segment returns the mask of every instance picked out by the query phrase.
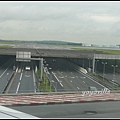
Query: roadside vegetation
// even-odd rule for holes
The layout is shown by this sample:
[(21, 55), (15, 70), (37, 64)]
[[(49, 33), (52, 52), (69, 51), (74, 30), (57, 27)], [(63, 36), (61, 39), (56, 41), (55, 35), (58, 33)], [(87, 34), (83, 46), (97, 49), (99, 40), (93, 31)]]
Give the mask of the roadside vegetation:
[(3, 49), (11, 48), (14, 47), (9, 44), (19, 44), (19, 42), (0, 42), (0, 48)]
[(11, 48), (13, 47), (11, 46), (0, 46), (0, 48), (4, 49)]
[[(40, 83), (40, 84), (39, 88), (41, 92), (55, 92), (54, 87), (51, 85), (47, 75), (44, 71), (43, 73), (42, 80)], [(39, 69), (37, 73), (40, 80), (41, 77), (39, 76), (41, 75), (41, 71)]]
[(93, 48), (79, 47), (75, 47), (77, 48), (73, 48), (71, 49), (80, 50), (87, 51), (91, 51), (96, 52), (94, 51), (99, 52), (100, 52), (104, 54), (116, 54), (120, 55), (120, 50), (116, 50), (104, 49), (97, 49)]
[[(72, 49), (76, 50), (91, 51), (96, 52), (100, 52), (104, 54), (115, 54), (120, 55), (120, 50), (119, 49), (117, 50), (112, 50), (109, 48), (105, 48), (107, 49), (101, 48), (102, 49), (95, 47), (97, 48), (92, 47), (88, 47), (82, 46), (83, 45), (79, 43), (77, 44), (78, 43), (73, 43), (61, 41), (35, 41), (33, 42), (39, 44), (45, 43), (44, 44), (59, 46), (66, 47), (70, 47)], [(1, 44), (0, 48), (11, 48), (11, 46), (3, 45), (5, 44), (9, 44), (7, 45), (11, 44), (15, 44), (28, 43), (26, 42), (31, 43), (34, 41), (20, 41), (18, 40), (19, 41), (15, 40), (17, 41), (13, 40), (9, 41), (11, 40), (0, 40), (0, 44)]]

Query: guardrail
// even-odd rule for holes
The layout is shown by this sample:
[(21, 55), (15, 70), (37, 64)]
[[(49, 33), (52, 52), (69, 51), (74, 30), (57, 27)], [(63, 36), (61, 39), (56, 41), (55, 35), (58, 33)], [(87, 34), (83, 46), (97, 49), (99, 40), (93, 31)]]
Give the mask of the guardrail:
[[(79, 71), (85, 74), (88, 73), (86, 69), (75, 64), (71, 62), (70, 63), (71, 68), (72, 67), (78, 71)], [(66, 59), (67, 63), (69, 62), (67, 61)]]
[[(53, 95), (66, 94), (82, 94), (83, 91), (74, 91), (72, 92), (40, 92), (32, 93), (34, 92), (28, 93), (16, 93), (18, 94), (14, 93), (0, 94), (0, 96), (12, 96), (10, 95), (15, 96), (29, 95)], [(109, 92), (111, 93), (120, 93), (120, 90), (113, 90), (111, 91)]]
[(9, 77), (7, 82), (2, 92), (2, 94), (6, 93), (6, 91), (8, 87), (8, 86), (10, 83), (15, 74), (15, 71), (13, 71), (13, 72), (10, 77)]

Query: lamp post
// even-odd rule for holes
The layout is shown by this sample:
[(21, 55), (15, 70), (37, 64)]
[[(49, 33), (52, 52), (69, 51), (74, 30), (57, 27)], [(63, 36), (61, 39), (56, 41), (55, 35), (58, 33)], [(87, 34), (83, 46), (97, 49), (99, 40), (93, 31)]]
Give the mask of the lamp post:
[(84, 67), (84, 57), (83, 59), (83, 69)]
[(89, 61), (88, 66), (88, 71), (91, 72), (91, 66), (90, 64), (91, 60), (90, 62), (91, 58), (88, 58), (88, 63)]
[[(53, 83), (55, 90), (56, 93), (57, 91), (57, 82), (53, 81), (55, 80), (50, 80), (50, 90), (51, 92), (51, 87)], [(55, 84), (56, 85), (54, 85), (54, 84)]]
[(103, 80), (104, 80), (105, 68), (105, 64), (106, 66), (107, 62), (103, 63), (105, 62), (102, 62), (103, 66), (104, 64), (103, 69)]
[(99, 62), (99, 60), (96, 60), (95, 72), (97, 75), (97, 62)]
[(110, 65), (114, 68), (113, 71), (113, 82), (115, 79), (115, 68), (119, 66), (117, 65)]
[(39, 62), (39, 68), (41, 71), (40, 70), (41, 73), (40, 78), (42, 81), (43, 69), (43, 58), (41, 58)]
[(89, 69), (90, 67), (90, 58), (88, 58), (89, 62)]

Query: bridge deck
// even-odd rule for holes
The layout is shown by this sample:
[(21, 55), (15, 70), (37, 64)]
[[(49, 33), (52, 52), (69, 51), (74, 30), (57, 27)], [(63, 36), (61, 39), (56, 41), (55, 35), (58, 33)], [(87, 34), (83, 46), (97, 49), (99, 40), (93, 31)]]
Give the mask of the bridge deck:
[(120, 100), (120, 92), (113, 92), (109, 93), (103, 93), (95, 94), (91, 94), (87, 95), (89, 94), (84, 95), (80, 93), (65, 93), (49, 94), (51, 93), (45, 94), (28, 94), (22, 95), (24, 94), (18, 95), (1, 95), (0, 98), (0, 105), (30, 105), (35, 104), (33, 105), (40, 104), (38, 105), (42, 104), (40, 105), (47, 104), (53, 104), (70, 103), (75, 103), (84, 102), (88, 102), (95, 101), (93, 102), (102, 101), (109, 101)]

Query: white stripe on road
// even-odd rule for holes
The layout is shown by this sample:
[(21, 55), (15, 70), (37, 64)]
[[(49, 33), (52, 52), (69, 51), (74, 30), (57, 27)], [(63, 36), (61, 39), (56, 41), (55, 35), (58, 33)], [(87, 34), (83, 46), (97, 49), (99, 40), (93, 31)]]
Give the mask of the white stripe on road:
[(85, 76), (96, 83), (105, 88), (108, 88), (103, 85), (99, 83), (92, 78), (91, 79), (91, 75), (90, 77), (79, 71), (78, 70), (79, 73)]
[(63, 87), (62, 83), (59, 84)]
[(54, 73), (52, 71), (52, 73), (57, 80), (60, 84), (63, 88), (63, 85)]
[(22, 77), (23, 73), (21, 73), (20, 78), (21, 81)]
[(2, 77), (7, 70), (8, 68), (1, 74), (0, 79)]
[(85, 81), (82, 82), (85, 83)]
[(80, 89), (78, 86), (77, 89)]
[(16, 92), (17, 94), (20, 86), (20, 83), (19, 81)]
[[(20, 86), (20, 83), (19, 81), (17, 88), (16, 92), (17, 94)], [(23, 73), (21, 73), (20, 78), (19, 80), (21, 81)]]

